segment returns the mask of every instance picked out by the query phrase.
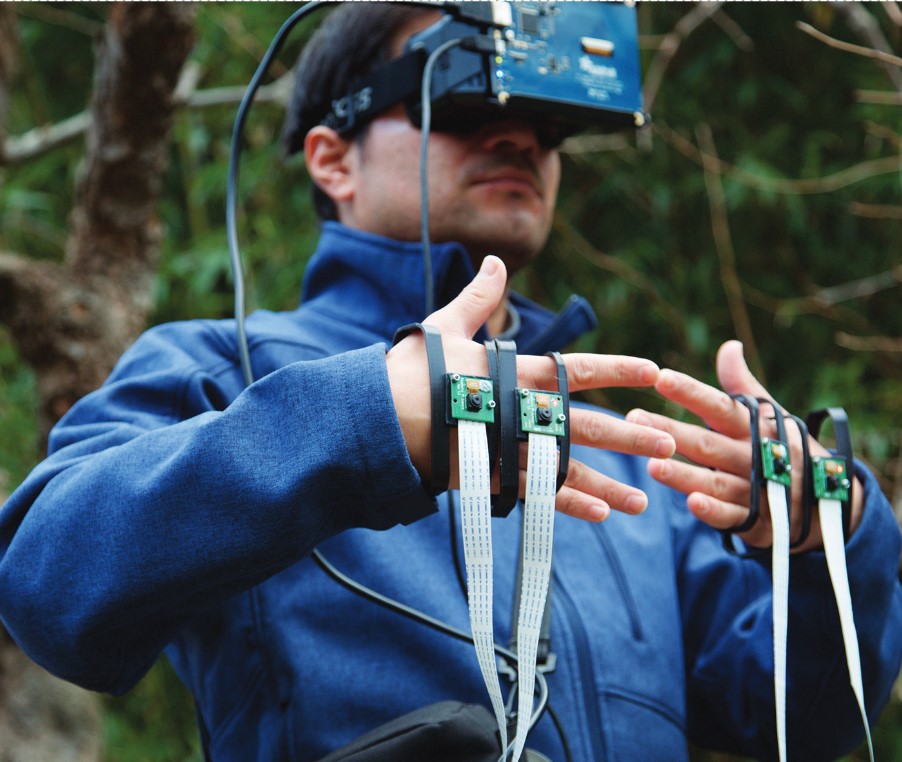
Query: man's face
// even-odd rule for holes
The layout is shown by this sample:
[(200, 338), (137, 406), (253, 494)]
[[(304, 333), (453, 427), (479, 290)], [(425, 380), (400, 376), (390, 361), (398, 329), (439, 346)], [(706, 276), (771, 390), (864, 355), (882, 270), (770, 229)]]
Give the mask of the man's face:
[[(430, 240), (461, 242), (477, 261), (490, 252), (502, 257), (511, 271), (521, 267), (541, 252), (550, 231), (560, 176), (560, 161), (557, 151), (540, 145), (532, 125), (525, 121), (513, 119), (491, 122), (465, 134), (434, 132), (430, 134), (428, 158)], [(339, 205), (340, 220), (349, 226), (405, 241), (416, 241), (421, 239), (420, 130), (413, 127), (400, 104), (374, 119), (361, 142), (356, 140), (349, 149), (348, 160), (354, 191), (348, 202)], [(404, 29), (398, 36), (403, 41), (417, 29)]]

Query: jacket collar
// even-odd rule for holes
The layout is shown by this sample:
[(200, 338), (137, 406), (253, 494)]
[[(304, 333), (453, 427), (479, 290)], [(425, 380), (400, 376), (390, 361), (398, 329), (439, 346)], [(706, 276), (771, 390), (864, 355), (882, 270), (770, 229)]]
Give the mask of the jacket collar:
[[(425, 318), (423, 250), (420, 243), (402, 242), (347, 227), (336, 222), (323, 222), (319, 244), (306, 270), (302, 294), (302, 305), (329, 312), (347, 322), (356, 323), (388, 339), (398, 327)], [(520, 320), (519, 331), (512, 337), (523, 352), (538, 353), (559, 349), (597, 324), (594, 314), (588, 304), (580, 297), (573, 297), (558, 316), (517, 294), (511, 294), (511, 304)], [(457, 243), (431, 244), (436, 309), (446, 305), (471, 281), (475, 274), (467, 252)], [(481, 341), (487, 337), (482, 328), (474, 339)], [(364, 309), (353, 309), (356, 304)]]

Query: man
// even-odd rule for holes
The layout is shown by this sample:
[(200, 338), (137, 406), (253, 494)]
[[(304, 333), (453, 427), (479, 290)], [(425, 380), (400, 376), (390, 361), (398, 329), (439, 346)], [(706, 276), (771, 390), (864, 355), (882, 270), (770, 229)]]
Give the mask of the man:
[[(256, 313), (247, 323), (255, 382), (244, 390), (228, 323), (195, 322), (155, 328), (128, 351), (106, 385), (74, 407), (53, 433), (50, 454), (0, 511), (0, 614), (6, 627), (33, 658), (67, 679), (97, 690), (125, 692), (164, 650), (195, 696), (207, 751), (213, 759), (318, 759), (381, 724), (444, 699), (486, 704), (485, 691), (472, 648), (340, 586), (308, 557), (314, 547), (352, 580), (441, 621), (467, 630), (467, 602), (456, 572), (455, 493), (439, 495), (437, 512), (422, 486), (430, 477), (429, 385), (421, 338), (413, 334), (384, 354), (396, 327), (423, 318), (422, 251), (419, 243), (418, 130), (396, 106), (352, 137), (306, 121), (310, 94), (321, 104), (347, 93), (348, 79), (399, 51), (405, 39), (437, 18), (429, 9), (351, 2), (334, 12), (305, 53), (286, 131), (287, 146), (304, 150), (327, 222), (305, 278), (303, 306), (289, 314)], [(733, 527), (749, 512), (748, 414), (723, 392), (638, 358), (569, 355), (570, 388), (649, 385), (701, 416), (711, 429), (681, 425), (637, 411), (627, 421), (586, 407), (572, 412), (575, 463), (557, 501), (552, 637), (558, 667), (547, 676), (556, 723), (547, 714), (529, 734), (528, 745), (555, 760), (685, 760), (687, 740), (760, 757), (775, 756), (770, 577), (766, 566), (725, 553), (716, 529)], [(529, 263), (548, 235), (559, 175), (558, 157), (535, 124), (515, 119), (481, 123), (465, 133), (434, 133), (430, 146), (430, 222), (439, 310), (428, 320), (442, 331), (448, 370), (485, 375), (484, 324), (532, 355), (559, 348), (588, 325), (579, 305), (556, 318), (506, 289), (506, 274)], [(837, 757), (862, 735), (841, 652), (839, 629), (816, 529), (794, 562), (789, 631), (789, 748), (795, 759)], [(872, 476), (859, 467), (853, 535), (847, 547), (868, 701), (872, 714), (883, 704), (900, 664), (902, 592), (895, 578), (900, 531)], [(518, 512), (494, 523), (496, 638), (506, 643), (519, 533)], [(717, 363), (725, 391), (763, 395), (733, 342), (722, 349)], [(520, 385), (553, 389), (555, 368), (548, 358), (520, 357)], [(771, 544), (764, 520), (743, 536), (753, 545)], [(675, 447), (699, 465), (669, 462)]]

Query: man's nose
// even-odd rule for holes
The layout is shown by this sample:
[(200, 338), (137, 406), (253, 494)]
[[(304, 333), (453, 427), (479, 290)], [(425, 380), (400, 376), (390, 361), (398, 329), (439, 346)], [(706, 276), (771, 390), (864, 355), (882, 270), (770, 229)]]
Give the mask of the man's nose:
[(505, 119), (491, 122), (482, 126), (479, 131), (478, 135), (486, 149), (517, 152), (526, 155), (535, 156), (540, 149), (540, 145), (536, 129), (530, 122), (522, 119)]

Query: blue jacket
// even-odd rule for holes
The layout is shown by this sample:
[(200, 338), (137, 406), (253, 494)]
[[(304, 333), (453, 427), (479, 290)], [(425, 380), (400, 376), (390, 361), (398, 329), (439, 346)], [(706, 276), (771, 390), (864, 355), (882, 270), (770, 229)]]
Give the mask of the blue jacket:
[[(454, 501), (441, 495), (436, 513), (407, 457), (387, 382), (384, 346), (398, 326), (423, 317), (421, 249), (327, 224), (306, 278), (302, 307), (291, 313), (256, 312), (247, 323), (256, 382), (243, 390), (231, 322), (195, 321), (152, 328), (125, 354), (104, 387), (74, 406), (51, 434), (50, 453), (0, 510), (0, 618), (30, 657), (61, 677), (95, 690), (122, 693), (135, 684), (164, 650), (195, 697), (214, 760), (313, 760), (391, 718), (444, 699), (488, 703), (473, 648), (366, 601), (335, 583), (308, 556), (314, 546), (353, 580), (464, 630), (468, 629), (467, 607), (452, 560)], [(685, 760), (688, 740), (765, 759), (775, 758), (770, 579), (767, 563), (739, 559), (724, 552), (719, 535), (689, 515), (683, 497), (648, 479), (642, 458), (575, 447), (573, 456), (648, 492), (649, 508), (640, 516), (617, 515), (598, 525), (556, 516), (552, 640), (558, 667), (548, 676), (550, 699), (575, 761)], [(793, 759), (832, 759), (847, 751), (863, 735), (844, 663), (839, 624), (822, 554), (810, 553), (792, 558), (789, 639), (788, 741)], [(886, 700), (902, 658), (902, 589), (897, 579), (901, 532), (873, 477), (859, 467), (867, 502), (863, 521), (847, 551), (871, 720)], [(592, 324), (583, 302), (573, 301), (559, 318), (516, 296), (518, 348), (535, 354), (559, 347)], [(500, 643), (509, 641), (519, 511), (495, 522), (495, 632)], [(434, 251), (439, 304), (453, 297), (473, 275), (467, 256), (454, 244)], [(560, 735), (546, 714), (527, 742), (556, 761), (563, 759)]]

